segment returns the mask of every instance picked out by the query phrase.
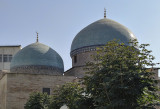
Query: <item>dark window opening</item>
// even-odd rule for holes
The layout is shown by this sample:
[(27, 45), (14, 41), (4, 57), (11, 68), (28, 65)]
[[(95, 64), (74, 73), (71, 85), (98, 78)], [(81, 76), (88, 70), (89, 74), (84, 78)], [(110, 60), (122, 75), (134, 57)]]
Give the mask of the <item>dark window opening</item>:
[[(7, 62), (11, 62), (12, 58), (12, 55), (10, 54), (4, 54), (3, 57), (3, 62)], [(0, 56), (0, 61), (2, 62), (1, 60), (2, 56)]]
[(43, 93), (48, 93), (46, 94), (50, 95), (50, 88), (43, 88)]
[(74, 63), (77, 63), (77, 56), (75, 54), (74, 59)]
[(3, 62), (8, 62), (7, 55), (5, 55), (7, 54), (3, 55)]

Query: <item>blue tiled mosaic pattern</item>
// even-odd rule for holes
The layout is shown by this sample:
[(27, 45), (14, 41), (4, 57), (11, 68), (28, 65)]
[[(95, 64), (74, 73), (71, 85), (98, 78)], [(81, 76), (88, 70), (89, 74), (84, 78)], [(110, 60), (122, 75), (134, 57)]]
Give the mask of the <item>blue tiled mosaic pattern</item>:
[(63, 61), (59, 54), (51, 48), (41, 43), (37, 42), (32, 44), (31, 44), (25, 47), (16, 54), (13, 58), (11, 62), (11, 69), (16, 67), (23, 66), (32, 65), (51, 66), (56, 67), (62, 70), (63, 72), (64, 70), (64, 68)]
[(112, 40), (115, 39), (119, 40), (127, 45), (130, 45), (127, 43), (131, 40), (136, 39), (136, 38), (131, 31), (124, 26), (119, 23), (109, 19), (103, 18), (105, 19), (101, 19), (89, 25), (83, 29), (77, 34), (72, 43), (71, 48), (71, 52), (77, 49), (84, 47), (99, 45), (105, 45), (107, 42)]

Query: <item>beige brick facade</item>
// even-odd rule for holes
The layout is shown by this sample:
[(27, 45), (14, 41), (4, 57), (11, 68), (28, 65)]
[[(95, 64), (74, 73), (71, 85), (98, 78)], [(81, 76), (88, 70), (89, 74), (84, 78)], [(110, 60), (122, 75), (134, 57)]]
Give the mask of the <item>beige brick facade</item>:
[[(92, 62), (93, 61), (93, 57), (91, 57), (97, 54), (96, 51), (91, 51), (89, 52), (85, 52), (74, 55), (72, 58), (72, 66), (74, 67), (78, 66), (82, 66), (86, 65), (87, 62)], [(75, 55), (76, 57), (77, 58), (76, 61), (75, 63)]]
[(60, 85), (64, 84), (68, 82), (73, 82), (76, 78), (72, 76), (57, 76), (37, 74), (33, 74), (15, 73), (6, 73), (0, 81), (0, 109), (23, 109), (24, 105), (29, 97), (29, 93), (30, 94), (35, 91), (42, 92), (42, 89), (45, 88), (50, 88), (50, 91), (52, 95), (53, 90)]

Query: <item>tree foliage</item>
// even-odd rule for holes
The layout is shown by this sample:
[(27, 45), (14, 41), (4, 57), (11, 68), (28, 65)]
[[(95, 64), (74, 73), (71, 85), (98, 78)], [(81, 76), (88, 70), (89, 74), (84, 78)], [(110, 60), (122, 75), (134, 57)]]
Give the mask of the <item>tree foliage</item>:
[[(147, 50), (148, 44), (142, 44), (138, 46), (136, 41), (130, 42), (130, 47), (116, 40), (108, 42), (105, 46), (98, 48), (97, 55), (93, 56), (95, 62), (89, 62), (86, 67), (87, 71), (87, 75), (84, 77), (80, 83), (72, 83), (66, 84), (55, 90), (51, 100), (51, 105), (50, 103), (49, 109), (60, 109), (61, 106), (66, 105), (71, 109), (155, 109), (155, 106), (159, 103), (159, 99), (158, 92), (159, 90), (157, 86), (158, 81), (154, 77), (155, 73), (154, 73), (152, 68), (155, 63), (153, 63), (154, 58), (151, 54), (151, 51)], [(43, 104), (43, 100), (37, 100), (39, 96), (35, 97), (31, 96), (29, 100), (26, 105), (27, 106), (33, 103), (29, 103), (31, 102), (38, 101), (39, 105)], [(35, 108), (29, 108), (31, 109), (37, 109)], [(44, 109), (43, 107), (38, 109)]]
[(47, 94), (47, 93), (42, 94), (44, 93), (35, 92), (31, 94), (27, 102), (24, 107), (26, 109), (48, 109), (50, 104), (50, 98)]
[(69, 107), (69, 109), (93, 109), (92, 104), (90, 101), (92, 100), (87, 98), (89, 97), (85, 94), (84, 88), (77, 83), (69, 83), (67, 84), (66, 84), (62, 86), (58, 89), (54, 91), (54, 94), (52, 100), (51, 108), (58, 109), (64, 105), (67, 105), (65, 106)]
[(123, 44), (125, 43), (118, 43), (120, 42), (115, 40), (110, 42), (109, 42), (103, 47), (99, 48), (98, 53), (95, 57), (94, 55), (95, 62), (92, 62), (88, 63), (88, 71), (87, 73), (91, 75), (84, 78), (84, 84), (86, 87), (86, 93), (91, 95), (93, 99), (96, 109), (130, 109), (154, 109), (154, 106), (159, 102), (159, 98), (157, 92), (158, 91), (157, 82), (154, 78), (155, 73), (151, 70), (147, 70), (147, 67), (152, 67), (154, 63), (151, 61), (155, 58), (150, 54), (152, 52), (148, 50), (147, 51), (146, 46), (148, 46), (148, 44), (143, 44), (138, 47), (136, 41), (132, 42), (130, 42), (132, 46), (127, 46)]

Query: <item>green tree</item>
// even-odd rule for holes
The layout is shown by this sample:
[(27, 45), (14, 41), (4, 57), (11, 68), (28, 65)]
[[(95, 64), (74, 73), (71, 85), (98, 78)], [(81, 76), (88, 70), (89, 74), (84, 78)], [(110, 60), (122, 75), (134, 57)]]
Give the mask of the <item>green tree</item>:
[(92, 101), (90, 97), (89, 99), (89, 96), (85, 94), (84, 89), (81, 85), (80, 87), (80, 84), (76, 83), (67, 83), (56, 90), (54, 91), (54, 95), (52, 97), (52, 102), (50, 108), (51, 109), (60, 109), (60, 106), (61, 108), (64, 104), (65, 105), (70, 109), (93, 109), (93, 107), (92, 102), (89, 101)]
[(87, 74), (80, 83), (69, 83), (62, 86), (54, 91), (54, 95), (52, 97), (51, 102), (49, 102), (51, 98), (46, 95), (39, 93), (33, 93), (30, 97), (28, 101), (25, 106), (25, 109), (47, 109), (49, 106), (49, 109), (60, 109), (61, 106), (66, 105), (71, 109), (155, 109), (155, 106), (160, 102), (158, 93), (159, 89), (157, 86), (158, 81), (154, 77), (155, 73), (152, 70), (153, 65), (156, 65), (152, 62), (155, 58), (151, 55), (151, 51), (147, 50), (146, 48), (149, 44), (143, 44), (138, 46), (136, 41), (130, 42), (131, 46), (126, 46), (125, 44), (115, 40), (109, 42), (104, 46), (99, 48), (97, 51), (97, 55), (93, 56), (95, 62), (89, 62), (86, 68), (88, 71), (86, 72)]
[(157, 93), (158, 89), (157, 84), (157, 80), (153, 79), (155, 74), (151, 71), (153, 70), (147, 70), (147, 67), (151, 67), (155, 64), (151, 61), (155, 58), (150, 54), (152, 52), (148, 50), (147, 51), (146, 46), (148, 46), (148, 44), (143, 44), (139, 46), (138, 46), (136, 41), (130, 42), (132, 46), (127, 46), (123, 43), (121, 43), (118, 41), (114, 40), (114, 41), (109, 42), (103, 47), (99, 48), (98, 53), (95, 57), (94, 55), (95, 62), (89, 62), (87, 67), (88, 71), (87, 74), (91, 75), (84, 78), (84, 84), (86, 87), (86, 94), (90, 94), (91, 98), (93, 98), (95, 109), (155, 109), (154, 106), (159, 102), (159, 98)]
[(46, 93), (42, 94), (44, 93), (35, 92), (31, 94), (27, 102), (24, 107), (26, 109), (48, 109), (48, 108), (50, 104), (50, 98)]

